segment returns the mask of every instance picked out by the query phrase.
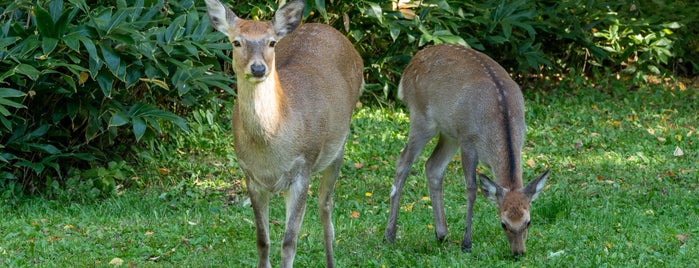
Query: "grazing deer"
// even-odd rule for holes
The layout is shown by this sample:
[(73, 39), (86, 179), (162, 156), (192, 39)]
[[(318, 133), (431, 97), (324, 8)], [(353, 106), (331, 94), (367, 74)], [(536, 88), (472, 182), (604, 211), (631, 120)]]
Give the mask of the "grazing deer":
[(238, 161), (244, 172), (251, 204), (254, 211), (258, 257), (258, 267), (270, 267), (269, 217), (268, 212), (270, 194), (285, 190), (286, 211), (285, 232), (282, 243), (282, 258), (281, 267), (293, 267), (299, 230), (304, 216), (311, 175), (319, 170), (322, 174), (319, 190), (319, 213), (323, 228), (327, 267), (333, 267), (333, 249), (334, 231), (331, 219), (332, 207), (332, 193), (343, 159), (344, 147), (349, 131), (351, 117), (363, 85), (363, 61), (347, 38), (328, 25), (310, 23), (299, 26), (305, 5), (304, 1), (290, 1), (278, 10), (271, 21), (262, 22), (241, 19), (217, 0), (206, 0), (208, 14), (215, 29), (225, 34), (233, 45), (233, 67), (237, 77), (238, 94), (233, 113), (234, 144)]
[(443, 241), (447, 233), (442, 191), (444, 171), (454, 154), (460, 147), (462, 166), (466, 181), (468, 205), (465, 234), (461, 246), (463, 251), (471, 252), (471, 228), (474, 202), (477, 194), (476, 169), (479, 159), (491, 169), (498, 183), (494, 183), (485, 175), (480, 174), (480, 187), (485, 197), (497, 206), (504, 231), (509, 241), (512, 255), (522, 255), (525, 251), (525, 242), (530, 221), (530, 205), (545, 185), (548, 171), (523, 187), (520, 157), (526, 128), (524, 118), (524, 100), (519, 87), (502, 67), (486, 55), (462, 46), (448, 44), (427, 47), (416, 54), (404, 71), (399, 85), (398, 96), (409, 108), (411, 122), (408, 143), (397, 161), (394, 184), (391, 191), (391, 208), (384, 236), (389, 243), (395, 241), (400, 194), (411, 167), (429, 140), (439, 134), (439, 139), (436, 147), (426, 163), (426, 173), (433, 210), (436, 239)]

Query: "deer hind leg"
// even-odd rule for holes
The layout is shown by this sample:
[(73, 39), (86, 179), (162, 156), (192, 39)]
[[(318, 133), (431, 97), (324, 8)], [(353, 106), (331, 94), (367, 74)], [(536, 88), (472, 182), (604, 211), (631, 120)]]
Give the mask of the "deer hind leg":
[(338, 177), (343, 160), (344, 150), (343, 148), (333, 163), (322, 172), (322, 176), (319, 188), (319, 201), (318, 206), (320, 219), (323, 226), (325, 250), (326, 252), (326, 268), (334, 267), (333, 254), (334, 230), (332, 219), (333, 202), (332, 197), (335, 183)]
[(452, 157), (458, 148), (458, 145), (454, 139), (444, 135), (440, 135), (439, 140), (432, 154), (426, 163), (426, 172), (428, 183), (429, 193), (433, 209), (435, 232), (436, 239), (441, 242), (444, 241), (448, 231), (446, 222), (443, 198), (443, 179), (446, 168)]
[(390, 212), (386, 228), (384, 235), (384, 239), (388, 242), (394, 242), (396, 237), (396, 229), (398, 213), (400, 208), (400, 195), (406, 179), (409, 174), (411, 166), (420, 154), (429, 140), (436, 135), (436, 130), (434, 125), (426, 123), (429, 121), (423, 117), (421, 118), (415, 118), (415, 115), (411, 114), (411, 121), (408, 142), (397, 161), (395, 175), (390, 197)]
[(285, 195), (286, 201), (286, 228), (284, 237), (282, 243), (282, 260), (281, 267), (293, 267), (293, 264), (296, 252), (298, 235), (304, 216), (306, 208), (306, 203), (310, 181), (311, 172), (309, 167), (303, 164), (304, 160), (299, 160), (296, 164), (294, 169), (289, 178), (282, 178), (292, 181), (291, 185), (287, 190)]
[(467, 207), (466, 224), (465, 231), (461, 247), (463, 252), (471, 252), (472, 246), (472, 225), (473, 209), (477, 194), (476, 173), (476, 169), (478, 162), (478, 158), (475, 149), (471, 148), (466, 148), (465, 146), (461, 146), (461, 155), (462, 167), (466, 183), (467, 203), (468, 201)]
[[(256, 242), (258, 254), (258, 263), (257, 267), (262, 268), (271, 267), (270, 258), (269, 220), (269, 205), (270, 193), (265, 190), (255, 186), (252, 181), (248, 180), (247, 182), (249, 195), (254, 214), (256, 227)], [(246, 177), (250, 177), (246, 175)]]

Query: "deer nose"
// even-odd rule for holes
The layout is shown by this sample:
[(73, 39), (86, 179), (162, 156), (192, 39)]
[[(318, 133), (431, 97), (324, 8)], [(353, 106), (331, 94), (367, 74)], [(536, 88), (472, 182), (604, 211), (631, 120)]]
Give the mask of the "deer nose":
[(250, 70), (252, 75), (257, 78), (260, 78), (264, 76), (266, 71), (266, 66), (261, 64), (254, 64), (250, 66)]

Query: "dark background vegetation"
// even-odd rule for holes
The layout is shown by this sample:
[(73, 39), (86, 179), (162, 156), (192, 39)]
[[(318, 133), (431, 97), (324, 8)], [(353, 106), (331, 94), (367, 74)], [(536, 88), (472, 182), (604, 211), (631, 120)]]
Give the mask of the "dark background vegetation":
[[(214, 118), (204, 111), (217, 111), (234, 101), (235, 81), (229, 67), (229, 45), (222, 35), (211, 28), (203, 1), (181, 0), (131, 0), (101, 1), (79, 0), (1, 0), (0, 5), (0, 192), (3, 198), (28, 194), (40, 194), (50, 197), (66, 191), (81, 191), (94, 198), (114, 194), (116, 186), (141, 187), (145, 182), (131, 180), (134, 174), (164, 173), (168, 170), (140, 170), (140, 166), (171, 145), (172, 133), (188, 130), (189, 120), (226, 121), (228, 117)], [(367, 105), (392, 105), (400, 74), (412, 55), (427, 44), (459, 43), (484, 52), (502, 64), (526, 90), (550, 90), (554, 87), (574, 92), (578, 87), (594, 85), (600, 90), (613, 90), (600, 85), (610, 80), (623, 80), (630, 90), (639, 85), (661, 82), (683, 90), (699, 72), (699, 6), (693, 1), (632, 0), (616, 1), (504, 1), (415, 1), (403, 6), (389, 1), (307, 1), (306, 22), (329, 23), (347, 35), (364, 58), (367, 87), (362, 100)], [(278, 6), (275, 0), (226, 2), (240, 17), (268, 20)], [(567, 85), (559, 84), (566, 77)]]

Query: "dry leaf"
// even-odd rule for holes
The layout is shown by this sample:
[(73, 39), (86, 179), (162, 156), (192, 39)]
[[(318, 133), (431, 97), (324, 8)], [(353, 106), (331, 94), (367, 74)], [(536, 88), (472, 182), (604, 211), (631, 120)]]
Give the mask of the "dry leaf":
[(683, 156), (684, 154), (681, 148), (680, 147), (676, 147), (673, 153), (674, 156), (679, 157)]
[(121, 258), (115, 257), (117, 258), (114, 258), (108, 263), (115, 266), (119, 266), (123, 265), (123, 261), (124, 262)]
[(534, 168), (536, 165), (536, 164), (532, 159), (528, 159), (526, 162), (526, 163), (530, 168)]
[(167, 175), (171, 173), (171, 171), (169, 169), (165, 168), (159, 168), (158, 170), (159, 174), (163, 175)]
[(655, 135), (655, 132), (653, 128), (648, 128), (647, 131), (650, 135)]
[(357, 168), (362, 168), (363, 166), (363, 164), (361, 163), (354, 163), (354, 167)]
[(688, 233), (686, 234), (677, 234), (676, 237), (680, 242), (682, 244), (684, 244), (686, 241), (691, 235)]
[(355, 211), (352, 211), (351, 216), (350, 214), (350, 218), (355, 219), (359, 218), (359, 212)]

